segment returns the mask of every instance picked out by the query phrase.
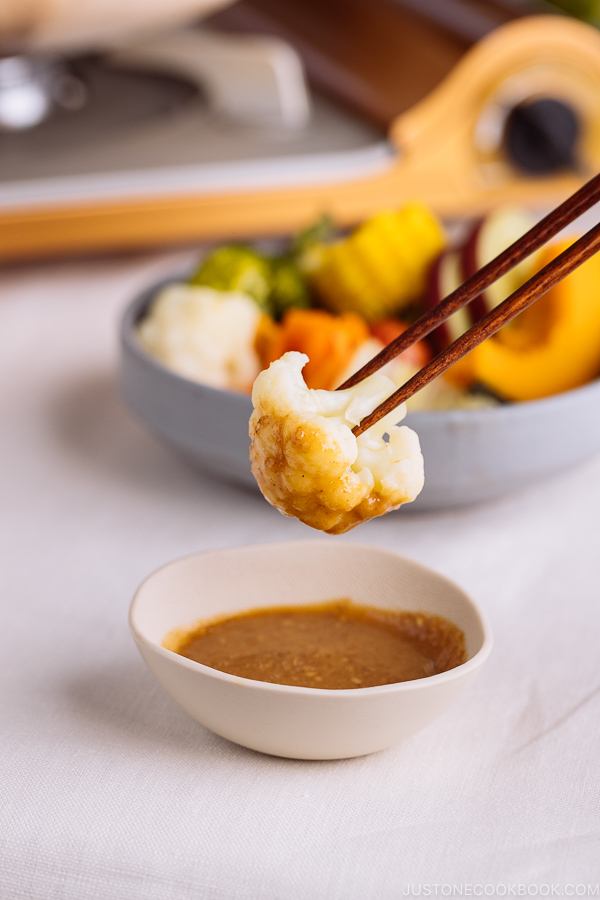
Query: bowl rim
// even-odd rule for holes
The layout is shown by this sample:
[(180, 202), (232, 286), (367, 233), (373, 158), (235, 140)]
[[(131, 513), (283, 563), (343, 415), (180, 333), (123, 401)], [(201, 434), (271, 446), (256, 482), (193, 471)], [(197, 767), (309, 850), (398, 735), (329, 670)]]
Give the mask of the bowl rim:
[[(216, 396), (225, 396), (251, 403), (250, 396), (230, 389), (218, 388), (188, 378), (170, 369), (152, 356), (144, 349), (135, 332), (135, 326), (158, 291), (168, 285), (180, 283), (190, 275), (189, 271), (164, 277), (148, 285), (128, 302), (121, 316), (119, 332), (122, 352), (132, 355), (159, 374), (177, 384), (185, 385), (187, 390), (200, 395), (207, 392)], [(496, 406), (409, 412), (403, 422), (417, 428), (441, 422), (456, 425), (471, 424), (494, 417), (510, 421), (546, 411), (552, 406), (559, 407), (569, 404), (572, 399), (590, 394), (600, 393), (600, 377), (581, 386), (536, 400), (503, 403)]]
[[(480, 667), (488, 658), (493, 648), (494, 638), (487, 618), (477, 602), (456, 582), (432, 568), (387, 548), (354, 542), (334, 540), (329, 541), (313, 540), (279, 541), (237, 545), (185, 554), (157, 567), (146, 576), (136, 589), (130, 604), (128, 616), (129, 628), (138, 646), (144, 646), (160, 656), (189, 670), (236, 686), (297, 696), (337, 698), (344, 700), (359, 697), (378, 696), (389, 693), (410, 692), (457, 679)], [(474, 613), (482, 633), (481, 647), (464, 662), (450, 670), (421, 678), (364, 688), (330, 689), (288, 685), (251, 679), (225, 672), (187, 658), (146, 637), (139, 628), (135, 621), (142, 594), (147, 584), (157, 575), (190, 559), (209, 556), (218, 557), (240, 550), (250, 551), (274, 546), (297, 551), (309, 546), (322, 548), (327, 545), (338, 548), (344, 547), (372, 552), (398, 560), (428, 576), (432, 576), (446, 587), (458, 592), (466, 606)]]

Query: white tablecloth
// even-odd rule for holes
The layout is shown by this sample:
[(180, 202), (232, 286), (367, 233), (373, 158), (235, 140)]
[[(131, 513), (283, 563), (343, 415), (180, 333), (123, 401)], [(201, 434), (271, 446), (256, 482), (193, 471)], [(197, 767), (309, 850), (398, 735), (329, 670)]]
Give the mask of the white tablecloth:
[(452, 713), (401, 747), (356, 761), (312, 763), (277, 760), (246, 751), (208, 733), (175, 708), (146, 671), (127, 630), (127, 608), (133, 590), (146, 573), (169, 559), (198, 549), (315, 536), (302, 526), (279, 516), (259, 497), (203, 476), (171, 455), (131, 419), (120, 403), (115, 384), (117, 315), (134, 290), (187, 260), (187, 256), (173, 255), (11, 269), (0, 277), (2, 592), (0, 832), (0, 897), (7, 900), (179, 900), (213, 898), (260, 900), (384, 900), (414, 894), (437, 896), (522, 892), (595, 891), (600, 880), (600, 461), (493, 505), (438, 515), (393, 514), (343, 538), (396, 548), (448, 574), (479, 598), (497, 636), (495, 651), (478, 684)]

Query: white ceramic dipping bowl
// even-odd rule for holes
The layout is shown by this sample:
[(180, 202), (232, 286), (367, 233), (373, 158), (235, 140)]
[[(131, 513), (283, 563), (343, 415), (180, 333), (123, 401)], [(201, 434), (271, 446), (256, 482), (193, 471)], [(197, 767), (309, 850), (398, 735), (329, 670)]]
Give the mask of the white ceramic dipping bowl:
[[(426, 726), (449, 706), (473, 678), (490, 653), (493, 640), (484, 619), (474, 602), (455, 584), (423, 566), (385, 550), (325, 539), (316, 541), (261, 545), (196, 554), (170, 563), (149, 576), (135, 593), (130, 612), (130, 625), (141, 654), (154, 675), (172, 698), (198, 722), (225, 738), (252, 749), (277, 756), (304, 759), (333, 759), (359, 756), (387, 748)], [(343, 597), (386, 608), (423, 611), (447, 617), (463, 630), (466, 638), (467, 662), (447, 672), (413, 681), (352, 690), (328, 690), (271, 684), (230, 675), (182, 657), (161, 645), (167, 634), (176, 628), (192, 626), (198, 620), (246, 609), (283, 604), (299, 605)]]

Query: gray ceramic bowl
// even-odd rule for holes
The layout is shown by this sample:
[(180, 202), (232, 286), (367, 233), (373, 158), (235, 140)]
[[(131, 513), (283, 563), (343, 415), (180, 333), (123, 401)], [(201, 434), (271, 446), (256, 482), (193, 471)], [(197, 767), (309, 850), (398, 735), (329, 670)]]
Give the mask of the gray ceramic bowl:
[[(600, 380), (588, 386), (540, 401), (491, 408), (413, 413), (406, 419), (419, 435), (425, 460), (426, 480), (422, 495), (405, 509), (431, 510), (469, 504), (502, 496), (574, 465), (600, 451)], [(248, 420), (252, 409), (249, 397), (195, 383), (168, 370), (144, 352), (136, 337), (135, 328), (160, 287), (179, 279), (169, 279), (149, 288), (134, 300), (125, 312), (121, 326), (121, 386), (126, 403), (154, 434), (200, 466), (229, 480), (255, 486), (248, 459)]]

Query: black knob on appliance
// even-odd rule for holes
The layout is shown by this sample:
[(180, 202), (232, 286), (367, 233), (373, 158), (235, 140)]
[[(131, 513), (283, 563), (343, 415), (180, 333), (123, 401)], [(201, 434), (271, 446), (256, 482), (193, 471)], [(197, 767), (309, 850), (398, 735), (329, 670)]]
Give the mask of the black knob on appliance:
[(577, 167), (577, 151), (582, 128), (580, 119), (576, 111), (564, 101), (549, 97), (527, 100), (522, 102), (512, 108), (506, 119), (503, 137), (503, 149), (510, 160), (519, 170), (532, 175), (547, 175), (562, 169)]

